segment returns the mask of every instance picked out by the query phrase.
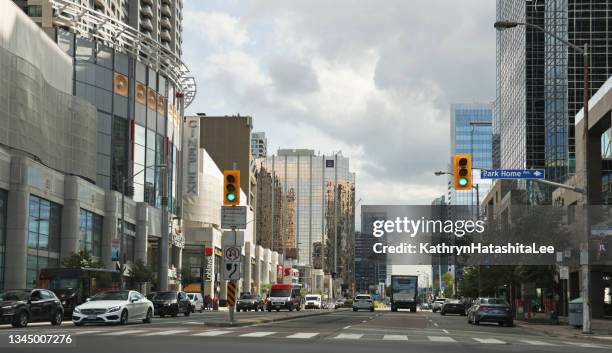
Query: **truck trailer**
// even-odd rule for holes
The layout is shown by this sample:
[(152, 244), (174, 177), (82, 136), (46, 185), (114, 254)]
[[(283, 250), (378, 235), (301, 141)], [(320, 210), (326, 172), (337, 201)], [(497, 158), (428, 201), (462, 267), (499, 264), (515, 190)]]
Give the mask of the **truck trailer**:
[(416, 312), (418, 291), (418, 276), (406, 275), (391, 275), (391, 311), (395, 312), (399, 309), (409, 309), (413, 312)]

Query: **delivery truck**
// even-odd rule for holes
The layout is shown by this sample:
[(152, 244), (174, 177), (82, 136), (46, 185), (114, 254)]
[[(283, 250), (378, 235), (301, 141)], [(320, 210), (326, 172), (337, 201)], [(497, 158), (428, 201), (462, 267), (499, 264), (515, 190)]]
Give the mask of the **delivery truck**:
[(391, 311), (395, 312), (399, 309), (409, 309), (413, 312), (416, 312), (418, 291), (418, 276), (406, 275), (391, 275)]

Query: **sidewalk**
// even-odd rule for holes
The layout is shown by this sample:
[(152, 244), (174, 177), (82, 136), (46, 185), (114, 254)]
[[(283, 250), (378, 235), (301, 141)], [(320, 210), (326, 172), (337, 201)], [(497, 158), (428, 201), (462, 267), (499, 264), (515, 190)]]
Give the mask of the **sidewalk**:
[(583, 334), (580, 328), (576, 328), (568, 325), (567, 321), (567, 317), (559, 317), (560, 325), (553, 325), (548, 323), (548, 319), (534, 319), (528, 322), (527, 321), (515, 320), (515, 325), (522, 328), (532, 331), (536, 331), (550, 336), (570, 338), (597, 339), (607, 340), (612, 342), (612, 320), (594, 319), (591, 321), (592, 334)]
[(326, 315), (336, 312), (343, 309), (333, 310), (308, 311), (294, 312), (277, 312), (265, 313), (268, 315), (256, 317), (241, 317), (240, 313), (235, 314), (236, 321), (233, 323), (228, 322), (228, 312), (227, 308), (219, 308), (219, 312), (224, 312), (224, 315), (209, 319), (204, 321), (204, 325), (214, 327), (237, 327), (254, 325), (258, 324), (289, 320), (307, 317)]

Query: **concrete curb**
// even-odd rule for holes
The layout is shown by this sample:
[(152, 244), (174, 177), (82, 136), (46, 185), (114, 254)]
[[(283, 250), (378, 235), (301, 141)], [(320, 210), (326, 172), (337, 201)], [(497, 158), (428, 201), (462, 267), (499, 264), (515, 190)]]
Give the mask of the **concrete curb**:
[(260, 319), (245, 321), (238, 321), (234, 323), (224, 322), (204, 322), (204, 326), (217, 327), (241, 327), (259, 324), (291, 320), (309, 317), (313, 317), (331, 314), (332, 313), (338, 312), (338, 310), (332, 310), (328, 311), (320, 312), (315, 312), (307, 314), (296, 316), (291, 316), (271, 318)]
[(547, 329), (542, 327), (542, 324), (538, 324), (536, 328), (534, 324), (530, 324), (523, 322), (515, 320), (515, 325), (522, 328), (530, 330), (539, 332), (551, 337), (564, 338), (572, 338), (583, 339), (587, 340), (598, 339), (607, 340), (609, 336), (605, 337), (597, 337), (600, 335), (596, 333), (592, 334), (584, 334), (580, 332), (573, 332), (569, 331), (571, 328), (567, 325), (551, 325), (551, 327), (562, 327), (568, 329), (567, 333), (557, 330), (553, 329)]

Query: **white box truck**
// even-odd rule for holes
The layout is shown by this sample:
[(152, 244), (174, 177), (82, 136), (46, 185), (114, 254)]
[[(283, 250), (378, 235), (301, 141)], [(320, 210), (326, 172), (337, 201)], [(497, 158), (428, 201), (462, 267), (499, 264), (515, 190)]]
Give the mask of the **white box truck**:
[(395, 312), (399, 309), (409, 309), (413, 312), (416, 312), (418, 289), (418, 276), (406, 275), (391, 275), (391, 311)]

